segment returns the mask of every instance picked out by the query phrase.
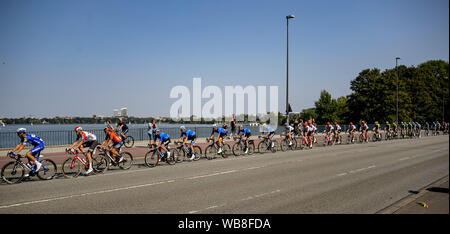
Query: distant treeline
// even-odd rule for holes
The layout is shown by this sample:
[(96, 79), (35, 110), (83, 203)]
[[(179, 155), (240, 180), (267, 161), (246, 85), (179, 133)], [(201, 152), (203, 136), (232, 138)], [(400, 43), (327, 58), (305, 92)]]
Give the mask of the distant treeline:
[[(352, 94), (335, 99), (331, 98), (331, 94), (322, 89), (319, 100), (315, 102), (315, 108), (303, 109), (298, 118), (305, 120), (312, 118), (319, 124), (324, 124), (327, 122), (332, 122), (347, 123), (351, 121), (356, 123), (362, 119), (372, 124), (376, 121), (383, 123), (387, 121), (391, 123), (396, 120), (397, 70), (394, 68), (382, 72), (377, 68), (362, 70), (357, 77), (349, 83)], [(448, 122), (450, 112), (448, 108), (449, 98), (449, 63), (441, 60), (431, 60), (414, 67), (398, 66), (398, 109), (399, 121), (413, 121), (422, 122), (443, 121), (443, 114), (445, 110), (445, 121)]]

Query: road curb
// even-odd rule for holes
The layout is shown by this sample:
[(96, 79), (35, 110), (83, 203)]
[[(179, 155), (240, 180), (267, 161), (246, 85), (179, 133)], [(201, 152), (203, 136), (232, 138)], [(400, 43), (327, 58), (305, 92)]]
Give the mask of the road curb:
[(404, 207), (412, 202), (417, 201), (415, 200), (430, 192), (426, 189), (433, 186), (436, 186), (446, 182), (449, 180), (449, 175), (446, 176), (422, 188), (420, 192), (419, 193), (410, 195), (398, 201), (392, 205), (377, 212), (375, 213), (378, 214), (393, 214), (400, 209)]

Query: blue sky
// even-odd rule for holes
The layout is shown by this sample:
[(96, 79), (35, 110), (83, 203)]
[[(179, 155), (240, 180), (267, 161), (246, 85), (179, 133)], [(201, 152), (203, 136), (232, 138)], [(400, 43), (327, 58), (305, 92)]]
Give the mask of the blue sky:
[(350, 94), (350, 82), (363, 69), (376, 67), (384, 70), (395, 66), (395, 56), (401, 57), (400, 63), (408, 66), (417, 65), (431, 59), (449, 60), (449, 0), (379, 0), (375, 1), (355, 0), (331, 1), (158, 1), (43, 0), (0, 0), (0, 116), (11, 117), (34, 116), (38, 117), (112, 115), (113, 109), (127, 108), (131, 116), (168, 116), (170, 105), (176, 100), (169, 98), (170, 90), (177, 85), (192, 87), (192, 77), (201, 77), (203, 86), (214, 85), (221, 87), (228, 85), (279, 85), (279, 111), (285, 111), (286, 27), (286, 15), (293, 14), (297, 17), (289, 23), (290, 43), (290, 103), (295, 112), (313, 106), (323, 88), (336, 97)]

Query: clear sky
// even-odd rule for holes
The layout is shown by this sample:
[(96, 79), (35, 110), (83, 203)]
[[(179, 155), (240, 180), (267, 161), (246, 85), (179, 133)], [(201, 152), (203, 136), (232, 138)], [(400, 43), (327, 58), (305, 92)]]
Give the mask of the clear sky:
[(295, 18), (289, 22), (290, 52), (290, 102), (295, 112), (313, 106), (323, 88), (329, 91), (333, 98), (350, 94), (350, 82), (363, 69), (376, 67), (384, 70), (395, 66), (395, 57), (401, 57), (400, 63), (408, 66), (417, 65), (431, 59), (449, 60), (449, 0), (413, 0), (271, 1), (229, 0), (225, 1), (175, 0), (162, 1), (74, 0), (0, 0), (0, 116), (9, 117), (36, 116), (34, 117), (112, 115), (113, 109), (128, 108), (129, 115), (144, 117), (151, 116), (168, 116), (170, 107), (175, 100), (169, 98), (170, 90), (177, 85), (192, 87), (192, 77), (202, 77), (203, 86), (212, 85), (223, 87), (227, 85), (279, 85), (279, 111), (285, 111), (286, 41), (286, 15), (294, 14)]

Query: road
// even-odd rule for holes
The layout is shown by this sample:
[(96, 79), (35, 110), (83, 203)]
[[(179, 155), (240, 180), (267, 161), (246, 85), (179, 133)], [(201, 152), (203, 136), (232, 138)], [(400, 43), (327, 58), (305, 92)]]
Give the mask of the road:
[(250, 156), (231, 157), (226, 159), (202, 160), (195, 162), (184, 162), (175, 166), (163, 165), (153, 168), (147, 168), (140, 160), (128, 171), (111, 170), (102, 175), (84, 176), (74, 179), (57, 178), (50, 181), (42, 181), (34, 180), (15, 185), (0, 184), (0, 213), (6, 214), (19, 213), (178, 213), (186, 214), (225, 213), (269, 213), (273, 214), (300, 213), (333, 213), (344, 214), (377, 213), (425, 186), (444, 177), (449, 175), (449, 135), (413, 139), (350, 145), (340, 145), (329, 147), (318, 147), (311, 150), (280, 152), (273, 154), (257, 154)]

